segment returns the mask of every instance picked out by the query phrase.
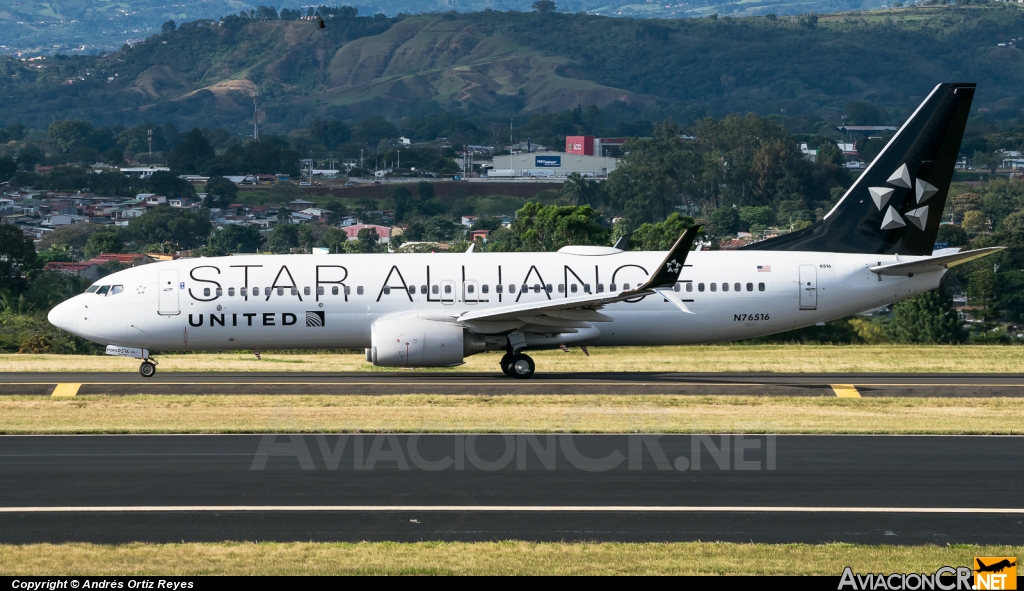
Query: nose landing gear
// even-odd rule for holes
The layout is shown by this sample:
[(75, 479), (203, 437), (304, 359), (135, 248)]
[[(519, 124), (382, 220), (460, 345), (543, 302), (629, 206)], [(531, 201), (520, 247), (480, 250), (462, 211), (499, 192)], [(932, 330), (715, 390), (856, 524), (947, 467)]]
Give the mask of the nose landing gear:
[(142, 377), (149, 378), (155, 375), (157, 362), (151, 358), (148, 358), (142, 362), (139, 368), (139, 372)]

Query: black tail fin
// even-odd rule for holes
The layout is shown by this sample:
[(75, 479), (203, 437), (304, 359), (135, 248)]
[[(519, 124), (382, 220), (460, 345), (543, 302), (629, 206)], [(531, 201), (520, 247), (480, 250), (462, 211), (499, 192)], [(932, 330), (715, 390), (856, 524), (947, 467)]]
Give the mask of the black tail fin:
[(883, 254), (928, 255), (932, 253), (975, 89), (975, 83), (944, 83), (938, 85), (904, 124), (871, 164), (824, 219), (805, 229), (743, 247), (752, 250), (808, 251)]

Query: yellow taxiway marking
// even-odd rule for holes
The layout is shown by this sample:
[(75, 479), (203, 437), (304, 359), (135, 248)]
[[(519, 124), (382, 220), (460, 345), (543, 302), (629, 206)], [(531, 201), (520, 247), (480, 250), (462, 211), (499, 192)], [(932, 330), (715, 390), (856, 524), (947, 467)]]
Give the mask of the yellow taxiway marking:
[(71, 397), (76, 396), (82, 384), (78, 383), (58, 383), (51, 395), (53, 397)]
[(854, 385), (844, 384), (832, 384), (831, 386), (837, 397), (844, 398), (860, 398), (861, 396), (859, 392)]
[(431, 505), (247, 505), (238, 506), (212, 505), (186, 506), (44, 506), (0, 507), (0, 514), (15, 513), (64, 513), (83, 512), (106, 513), (116, 512), (133, 513), (160, 512), (404, 512), (416, 511), (451, 512), (580, 512), (584, 513), (623, 512), (677, 513), (696, 512), (704, 513), (717, 512), (815, 513), (883, 513), (952, 514), (1024, 514), (1024, 508), (936, 507), (853, 507), (831, 506), (631, 506), (627, 505), (605, 506), (531, 506)]

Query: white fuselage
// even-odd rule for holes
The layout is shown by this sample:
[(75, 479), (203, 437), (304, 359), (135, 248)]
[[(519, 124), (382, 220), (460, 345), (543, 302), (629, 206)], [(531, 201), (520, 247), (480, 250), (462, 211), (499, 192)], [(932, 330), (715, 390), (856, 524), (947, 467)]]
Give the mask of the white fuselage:
[[(527, 253), (268, 255), (189, 259), (156, 263), (121, 271), (97, 281), (96, 286), (111, 286), (106, 295), (86, 293), (67, 300), (52, 311), (49, 320), (59, 327), (97, 343), (162, 350), (313, 348), (363, 348), (371, 346), (371, 324), (381, 316), (406, 313), (455, 321), (462, 312), (525, 302), (572, 297), (640, 285), (663, 259), (666, 253), (628, 251), (594, 256), (560, 253)], [(911, 276), (879, 277), (868, 267), (925, 257), (770, 251), (691, 251), (676, 288), (692, 314), (685, 314), (659, 295), (602, 307), (601, 312), (614, 320), (558, 336), (529, 338), (529, 348), (547, 348), (561, 345), (638, 346), (708, 343), (766, 335), (839, 318), (899, 301), (937, 287), (945, 269)], [(506, 323), (502, 326), (471, 325), (466, 328), (478, 333), (515, 330)]]

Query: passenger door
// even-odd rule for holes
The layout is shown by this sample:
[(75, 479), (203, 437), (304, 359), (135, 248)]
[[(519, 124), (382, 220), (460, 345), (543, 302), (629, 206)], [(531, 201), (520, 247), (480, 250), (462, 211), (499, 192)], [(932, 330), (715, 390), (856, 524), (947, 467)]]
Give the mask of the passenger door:
[(799, 266), (799, 298), (801, 310), (814, 310), (817, 306), (817, 269), (816, 265), (806, 264)]
[(441, 290), (440, 298), (443, 304), (453, 304), (455, 301), (456, 293), (455, 286), (455, 282), (451, 280), (444, 280), (440, 282)]
[(176, 315), (180, 313), (179, 302), (179, 295), (178, 274), (177, 270), (161, 270), (159, 273), (159, 283), (158, 288), (159, 296), (158, 313), (161, 315)]
[(469, 304), (476, 304), (479, 300), (479, 283), (475, 280), (464, 281), (463, 290), (464, 288), (463, 301)]

